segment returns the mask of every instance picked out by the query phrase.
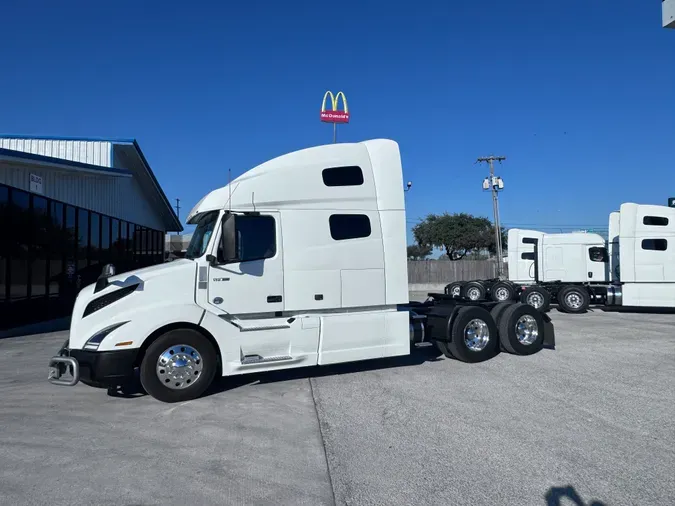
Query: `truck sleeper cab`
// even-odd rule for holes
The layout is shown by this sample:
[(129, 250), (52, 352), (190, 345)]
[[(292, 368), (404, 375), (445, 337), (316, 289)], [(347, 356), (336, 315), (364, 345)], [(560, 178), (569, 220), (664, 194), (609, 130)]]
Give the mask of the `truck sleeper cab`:
[[(83, 288), (75, 302), (68, 341), (50, 363), (50, 382), (65, 385), (84, 384), (107, 387), (127, 384), (137, 373), (146, 392), (167, 403), (199, 397), (215, 377), (396, 356), (410, 354), (410, 344), (424, 342), (426, 316), (409, 312), (406, 247), (406, 232), (402, 172), (398, 144), (389, 140), (373, 140), (360, 143), (321, 146), (283, 155), (246, 172), (226, 186), (207, 194), (188, 215), (188, 223), (196, 225), (185, 259), (118, 275), (108, 268), (96, 284)], [(451, 341), (450, 334), (459, 336), (445, 353), (465, 354), (470, 342), (481, 342), (467, 361), (485, 360), (498, 351), (499, 334), (486, 308), (473, 308), (473, 317), (457, 330), (434, 330), (434, 342)], [(523, 354), (535, 353), (544, 345), (544, 321), (524, 310), (508, 316), (507, 349)], [(445, 319), (467, 318), (453, 301)], [(528, 344), (517, 347), (521, 333)], [(419, 311), (430, 312), (428, 303)]]
[(609, 214), (609, 236), (607, 241), (597, 234), (577, 233), (546, 234), (538, 231), (515, 229), (509, 230), (509, 281), (485, 280), (450, 283), (445, 292), (478, 300), (495, 293), (495, 287), (505, 283), (512, 284), (514, 294), (524, 302), (544, 311), (548, 310), (551, 302), (557, 302), (562, 310), (572, 313), (585, 312), (591, 304), (632, 307), (675, 307), (675, 209), (664, 206), (623, 203), (620, 210)]

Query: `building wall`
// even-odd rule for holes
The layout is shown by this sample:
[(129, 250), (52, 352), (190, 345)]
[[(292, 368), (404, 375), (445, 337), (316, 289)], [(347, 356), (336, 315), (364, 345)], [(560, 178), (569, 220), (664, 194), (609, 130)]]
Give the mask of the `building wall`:
[(35, 154), (96, 165), (104, 167), (112, 167), (111, 152), (111, 143), (103, 141), (56, 140), (48, 139), (0, 138), (0, 148), (8, 149)]
[(675, 29), (675, 0), (662, 0), (662, 7), (663, 27)]
[(43, 196), (76, 206), (91, 210), (157, 230), (165, 231), (165, 223), (154, 209), (135, 178), (131, 177), (78, 173), (42, 167), (37, 165), (0, 162), (0, 183), (28, 191), (30, 187), (30, 173), (43, 178)]

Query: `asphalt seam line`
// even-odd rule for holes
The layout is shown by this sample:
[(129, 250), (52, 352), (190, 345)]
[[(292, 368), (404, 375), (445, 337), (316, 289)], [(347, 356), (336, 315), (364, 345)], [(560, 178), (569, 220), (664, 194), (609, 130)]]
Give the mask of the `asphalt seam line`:
[(313, 382), (311, 376), (308, 380), (311, 394), (315, 410), (316, 417), (321, 439), (323, 450), (325, 460), (327, 469), (328, 477), (332, 495), (333, 503), (334, 506), (337, 505), (331, 470), (326, 448), (326, 441), (324, 435), (320, 417), (317, 406), (317, 399), (314, 390)]

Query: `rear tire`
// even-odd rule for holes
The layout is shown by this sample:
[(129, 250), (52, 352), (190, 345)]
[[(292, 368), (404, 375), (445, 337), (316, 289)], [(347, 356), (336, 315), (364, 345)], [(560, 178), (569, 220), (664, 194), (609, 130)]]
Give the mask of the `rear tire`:
[(501, 317), (499, 328), (499, 335), (502, 346), (505, 350), (513, 354), (522, 355), (531, 355), (540, 351), (543, 347), (545, 335), (544, 334), (545, 330), (544, 321), (541, 312), (527, 304), (514, 304), (505, 310)]
[(493, 358), (499, 351), (499, 341), (497, 328), (489, 312), (481, 307), (469, 306), (460, 308), (455, 317), (451, 330), (450, 343), (439, 342), (439, 348), (447, 357), (449, 353), (453, 357), (464, 362), (473, 363), (481, 362)]
[(550, 309), (551, 297), (549, 291), (542, 287), (534, 285), (536, 286), (528, 286), (522, 293), (520, 299), (522, 303), (529, 305), (541, 312), (546, 312)]
[(454, 297), (459, 297), (461, 294), (463, 285), (466, 283), (462, 281), (456, 281), (446, 285), (445, 289), (445, 293)]
[(470, 281), (463, 286), (461, 291), (461, 295), (466, 298), (473, 301), (481, 301), (486, 299), (486, 290), (485, 286), (481, 283), (477, 281)]
[(167, 332), (154, 341), (147, 350), (141, 364), (140, 371), (140, 379), (143, 387), (148, 394), (163, 402), (181, 402), (191, 400), (200, 396), (211, 384), (215, 375), (218, 363), (216, 350), (209, 340), (197, 331), (189, 329), (176, 329)]
[(497, 328), (499, 329), (501, 318), (505, 310), (515, 303), (509, 302), (502, 302), (497, 304), (491, 309), (490, 313), (494, 321)]
[(496, 302), (503, 302), (513, 300), (515, 295), (515, 290), (512, 284), (503, 281), (499, 281), (493, 285), (490, 292), (491, 299)]
[(590, 298), (588, 293), (584, 287), (572, 285), (567, 285), (562, 287), (558, 293), (557, 298), (559, 306), (564, 312), (577, 314), (586, 312), (590, 304)]

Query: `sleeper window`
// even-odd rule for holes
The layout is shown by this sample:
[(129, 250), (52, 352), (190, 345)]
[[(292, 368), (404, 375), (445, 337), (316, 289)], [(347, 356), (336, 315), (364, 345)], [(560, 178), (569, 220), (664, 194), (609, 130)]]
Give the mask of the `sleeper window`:
[(364, 182), (363, 174), (361, 168), (357, 166), (345, 166), (341, 167), (337, 167), (324, 169), (322, 172), (322, 176), (324, 184), (329, 187), (342, 186), (358, 186), (363, 184)]
[(667, 217), (653, 216), (645, 216), (643, 219), (643, 224), (653, 226), (666, 226), (669, 224), (669, 220)]
[(668, 250), (667, 249), (667, 239), (642, 239), (642, 250), (664, 251)]
[(368, 216), (357, 214), (336, 214), (329, 217), (329, 222), (331, 237), (335, 240), (344, 240), (368, 237), (371, 233), (371, 225)]
[(533, 260), (535, 259), (534, 254), (534, 252), (525, 252), (521, 254), (521, 259), (526, 260)]

